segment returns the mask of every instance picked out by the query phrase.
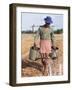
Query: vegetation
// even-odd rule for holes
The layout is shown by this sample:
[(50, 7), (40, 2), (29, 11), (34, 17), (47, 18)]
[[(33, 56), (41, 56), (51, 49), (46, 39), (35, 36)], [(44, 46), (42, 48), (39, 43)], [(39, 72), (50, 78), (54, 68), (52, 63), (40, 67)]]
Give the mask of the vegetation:
[(21, 33), (32, 34), (37, 32), (35, 30), (35, 32), (31, 30), (26, 30), (28, 31), (21, 31)]
[[(34, 34), (38, 31), (27, 30), (25, 31), (21, 31), (21, 33), (32, 34)], [(62, 34), (63, 33), (63, 29), (58, 29), (53, 32), (56, 34)]]
[(56, 34), (62, 34), (63, 33), (63, 29), (58, 29), (53, 32)]

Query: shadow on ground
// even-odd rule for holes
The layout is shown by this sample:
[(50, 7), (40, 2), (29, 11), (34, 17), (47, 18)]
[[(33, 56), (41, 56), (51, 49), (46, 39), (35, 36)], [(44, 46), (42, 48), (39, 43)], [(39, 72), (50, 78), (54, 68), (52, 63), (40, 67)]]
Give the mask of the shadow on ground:
[(34, 62), (28, 61), (24, 60), (26, 61), (22, 60), (22, 69), (25, 68), (29, 67), (34, 68), (40, 71), (42, 71), (42, 67), (44, 67), (39, 63), (32, 61)]

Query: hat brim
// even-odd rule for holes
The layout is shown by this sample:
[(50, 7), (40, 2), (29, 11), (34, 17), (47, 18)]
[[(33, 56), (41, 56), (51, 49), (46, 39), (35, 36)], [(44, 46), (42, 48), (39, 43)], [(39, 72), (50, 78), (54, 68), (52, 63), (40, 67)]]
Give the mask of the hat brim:
[(53, 21), (45, 18), (46, 19), (44, 19), (46, 23), (53, 23)]
[(49, 24), (53, 23), (53, 21), (45, 20), (46, 23), (51, 23)]

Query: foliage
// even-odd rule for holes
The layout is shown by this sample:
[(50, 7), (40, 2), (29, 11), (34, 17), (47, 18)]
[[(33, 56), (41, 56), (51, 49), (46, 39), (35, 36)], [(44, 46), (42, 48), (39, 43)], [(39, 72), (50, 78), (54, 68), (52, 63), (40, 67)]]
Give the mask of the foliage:
[(63, 33), (63, 29), (58, 29), (53, 32), (56, 34), (62, 34)]
[[(38, 31), (27, 30), (25, 31), (21, 31), (21, 33), (32, 34), (34, 34)], [(62, 34), (63, 33), (63, 29), (58, 29), (53, 32), (56, 34)]]

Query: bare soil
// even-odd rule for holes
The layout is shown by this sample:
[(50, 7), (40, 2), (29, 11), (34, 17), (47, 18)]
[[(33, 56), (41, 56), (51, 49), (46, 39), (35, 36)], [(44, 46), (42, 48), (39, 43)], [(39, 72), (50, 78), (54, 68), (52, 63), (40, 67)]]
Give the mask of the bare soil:
[[(31, 34), (23, 34), (22, 32), (21, 41), (21, 55), (22, 61), (21, 59), (22, 63), (21, 76), (24, 77), (40, 76), (43, 76), (43, 71), (42, 73), (43, 66), (41, 62), (41, 59), (39, 59), (36, 61), (29, 60), (29, 55), (30, 47), (33, 46), (34, 40), (33, 35)], [(55, 37), (55, 45), (59, 48), (58, 53), (57, 52), (58, 57), (56, 60), (52, 60), (50, 57), (48, 64), (48, 76), (51, 75), (53, 76), (58, 75), (63, 75), (63, 35), (61, 34), (56, 34)]]

